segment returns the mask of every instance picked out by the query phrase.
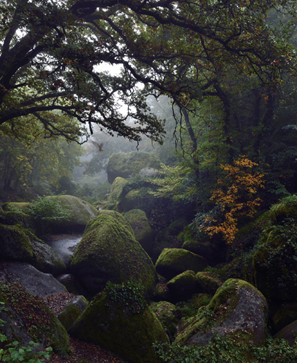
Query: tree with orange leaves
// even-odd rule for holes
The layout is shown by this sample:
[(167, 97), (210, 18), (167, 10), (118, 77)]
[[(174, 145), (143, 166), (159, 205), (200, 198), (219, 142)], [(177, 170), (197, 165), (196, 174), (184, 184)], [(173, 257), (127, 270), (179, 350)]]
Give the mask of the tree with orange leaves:
[(223, 239), (228, 243), (232, 243), (238, 230), (237, 226), (238, 218), (241, 216), (253, 217), (256, 211), (256, 209), (261, 203), (261, 199), (257, 195), (259, 189), (264, 187), (264, 174), (258, 171), (254, 172), (254, 168), (258, 166), (258, 164), (249, 160), (247, 156), (242, 155), (236, 160), (234, 160), (233, 165), (227, 164), (220, 166), (226, 175), (224, 179), (221, 178), (216, 182), (221, 186), (212, 192), (211, 200), (220, 207), (223, 217), (223, 221), (219, 222), (215, 219), (209, 216), (205, 220), (200, 229), (205, 232), (210, 236), (220, 233), (223, 235)]

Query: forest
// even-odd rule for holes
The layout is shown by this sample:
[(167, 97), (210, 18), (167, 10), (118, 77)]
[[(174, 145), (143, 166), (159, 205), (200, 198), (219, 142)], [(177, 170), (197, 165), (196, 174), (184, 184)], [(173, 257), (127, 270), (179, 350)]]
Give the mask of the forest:
[(1, 0), (0, 9), (0, 362), (130, 362), (134, 363), (181, 362), (297, 362), (297, 163), (297, 3), (287, 0)]

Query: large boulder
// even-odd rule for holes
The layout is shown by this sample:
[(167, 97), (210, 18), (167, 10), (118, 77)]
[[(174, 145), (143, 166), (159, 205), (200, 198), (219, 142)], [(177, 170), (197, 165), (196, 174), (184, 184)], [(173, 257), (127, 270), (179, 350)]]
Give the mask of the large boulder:
[(31, 340), (40, 344), (39, 349), (42, 349), (49, 345), (53, 345), (54, 349), (60, 353), (66, 353), (69, 345), (69, 340), (68, 335), (64, 327), (53, 313), (43, 302), (39, 297), (33, 295), (16, 283), (9, 284), (4, 284), (0, 282), (0, 301), (4, 302), (5, 310), (0, 313), (0, 319), (6, 322), (3, 327), (4, 333), (8, 339), (8, 342), (18, 341), (22, 345), (26, 347)]
[(208, 265), (207, 261), (202, 257), (191, 252), (180, 248), (164, 248), (157, 260), (155, 266), (158, 273), (165, 278), (170, 279), (187, 270), (191, 270), (195, 272), (203, 271)]
[(88, 302), (85, 297), (81, 295), (75, 298), (64, 307), (63, 311), (57, 314), (57, 316), (61, 323), (62, 323), (66, 330), (69, 330), (70, 328), (78, 318), (88, 305)]
[(132, 152), (128, 153), (124, 153), (114, 154), (110, 157), (107, 166), (108, 183), (112, 184), (116, 177), (129, 178), (136, 175), (139, 175), (143, 177), (150, 176), (154, 175), (154, 172), (161, 169), (161, 163), (159, 159), (155, 156), (151, 154), (142, 152)]
[(98, 212), (96, 208), (87, 202), (78, 198), (74, 196), (68, 195), (62, 195), (48, 198), (56, 198), (61, 207), (65, 210), (65, 218), (60, 218), (52, 221), (48, 223), (49, 228), (51, 229), (52, 233), (63, 233), (82, 232), (86, 226), (89, 221), (96, 216)]
[(46, 273), (57, 274), (64, 273), (66, 266), (53, 249), (34, 235), (30, 230), (24, 229), (22, 225), (18, 223), (19, 224), (8, 225), (0, 224), (0, 245), (1, 251), (0, 260), (5, 261), (16, 261), (29, 263), (35, 266), (39, 270)]
[(198, 345), (202, 346), (208, 344), (213, 336), (216, 334), (223, 336), (231, 336), (236, 335), (241, 337), (243, 344), (247, 341), (256, 345), (262, 344), (266, 341), (268, 307), (265, 297), (253, 286), (245, 281), (237, 279), (229, 279), (219, 288), (208, 305), (199, 309), (197, 316), (189, 320), (183, 330), (177, 337), (175, 341), (179, 344), (194, 345)]
[(181, 319), (183, 317), (179, 308), (173, 304), (167, 301), (161, 301), (159, 302), (155, 302), (150, 305), (151, 309), (153, 310), (157, 317), (160, 321), (166, 333), (167, 333), (171, 340), (173, 340), (177, 330), (177, 325)]
[(127, 280), (132, 277), (137, 281), (144, 285), (147, 294), (151, 294), (154, 288), (156, 281), (156, 274), (153, 263), (150, 258), (141, 246), (135, 239), (132, 228), (128, 226), (128, 221), (123, 222), (124, 218), (118, 213), (113, 216), (106, 214), (101, 214), (89, 222), (87, 226), (82, 239), (75, 252), (70, 266), (72, 271), (92, 296), (103, 289), (107, 281), (111, 281), (115, 283), (120, 283)]
[(170, 293), (170, 297), (173, 302), (182, 301), (188, 300), (197, 290), (197, 280), (195, 272), (190, 270), (188, 270), (176, 276), (167, 283), (168, 288)]
[(133, 230), (136, 240), (139, 242), (146, 252), (150, 254), (152, 248), (154, 233), (150, 225), (147, 217), (145, 212), (139, 209), (133, 209), (126, 213), (125, 214), (125, 218), (127, 219), (131, 226)]
[(2, 279), (2, 281), (6, 283), (13, 283), (18, 282), (22, 287), (28, 291), (33, 295), (43, 298), (52, 295), (67, 291), (65, 287), (60, 283), (50, 274), (41, 272), (31, 265), (26, 263), (12, 262), (5, 262), (0, 264), (0, 283)]
[(161, 362), (162, 360), (158, 358), (152, 346), (156, 342), (163, 343), (170, 342), (160, 322), (153, 311), (136, 291), (136, 286), (125, 284), (118, 286), (112, 286), (101, 294), (98, 294), (90, 303), (74, 324), (69, 330), (69, 334), (81, 340), (95, 343), (100, 345), (119, 355), (126, 360), (132, 363), (138, 363)]

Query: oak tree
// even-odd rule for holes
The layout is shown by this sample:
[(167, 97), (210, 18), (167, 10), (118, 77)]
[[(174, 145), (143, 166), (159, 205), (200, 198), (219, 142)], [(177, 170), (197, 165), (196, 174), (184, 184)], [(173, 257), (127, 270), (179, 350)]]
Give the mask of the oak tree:
[[(16, 118), (32, 115), (43, 125), (46, 137), (60, 134), (69, 139), (77, 139), (78, 129), (66, 121), (75, 119), (84, 124), (88, 124), (92, 133), (92, 123), (98, 124), (104, 131), (138, 141), (144, 134), (161, 143), (165, 128), (161, 119), (151, 113), (146, 103), (146, 95), (153, 94), (157, 97), (162, 94), (168, 95), (182, 108), (190, 108), (190, 101), (210, 95), (219, 95), (224, 102), (224, 95), (218, 81), (219, 76), (227, 72), (230, 66), (240, 73), (255, 74), (265, 84), (277, 83), (282, 68), (295, 69), (295, 51), (288, 45), (289, 29), (294, 19), (294, 2), (283, 0), (260, 1), (250, 0), (235, 1), (227, 0), (59, 0), (2, 0), (0, 8), (0, 124), (7, 123), (13, 130)], [(267, 12), (280, 6), (292, 15), (292, 21), (280, 32), (268, 26), (265, 20)], [(120, 66), (120, 74), (113, 70), (106, 72), (106, 65)], [(226, 103), (226, 116), (228, 116), (228, 104)], [(59, 121), (65, 116), (65, 123)]]

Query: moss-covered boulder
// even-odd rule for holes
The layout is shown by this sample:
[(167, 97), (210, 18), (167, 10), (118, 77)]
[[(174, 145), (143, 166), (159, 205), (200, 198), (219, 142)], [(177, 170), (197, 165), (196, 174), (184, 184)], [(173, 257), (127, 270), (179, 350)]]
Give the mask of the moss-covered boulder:
[(163, 300), (167, 301), (170, 299), (170, 295), (168, 287), (166, 283), (162, 281), (159, 281), (155, 287), (154, 294), (153, 292), (154, 301), (163, 301)]
[(50, 198), (56, 198), (61, 207), (65, 210), (65, 218), (60, 218), (56, 220), (49, 222), (48, 225), (52, 232), (53, 233), (69, 233), (74, 232), (83, 231), (88, 222), (98, 214), (98, 212), (96, 208), (87, 202), (78, 198), (74, 196), (68, 195), (63, 195), (55, 197), (47, 197)]
[(165, 331), (168, 335), (170, 338), (170, 340), (173, 340), (177, 330), (177, 325), (182, 317), (182, 316), (181, 312), (179, 308), (173, 304), (167, 301), (162, 301), (158, 302), (155, 302), (150, 305), (151, 309), (153, 310), (157, 317), (160, 321)]
[(188, 300), (196, 291), (197, 293), (197, 281), (195, 272), (190, 270), (187, 270), (182, 273), (176, 276), (169, 281), (168, 281), (167, 285), (170, 293), (170, 298), (172, 302), (183, 301)]
[(152, 344), (156, 342), (170, 342), (160, 322), (153, 311), (141, 298), (134, 288), (130, 289), (122, 284), (120, 288), (112, 288), (102, 294), (98, 294), (90, 303), (69, 331), (69, 334), (81, 340), (95, 343), (100, 345), (111, 351), (116, 353), (126, 360), (132, 363), (162, 362), (155, 354)]
[(6, 225), (0, 224), (0, 247), (1, 249), (0, 260), (5, 261), (13, 261), (26, 262), (31, 264), (41, 271), (47, 273), (58, 274), (62, 273), (66, 270), (66, 266), (53, 249), (34, 235), (31, 230), (25, 228), (20, 224)]
[(261, 344), (265, 342), (266, 338), (266, 328), (268, 308), (265, 297), (252, 285), (242, 280), (236, 279), (229, 279), (219, 288), (208, 305), (199, 309), (197, 316), (189, 320), (180, 334), (176, 337), (176, 342), (180, 344), (195, 345), (206, 345), (215, 334), (233, 336), (242, 340), (242, 344), (249, 342), (255, 344)]
[(182, 248), (189, 251), (199, 255), (205, 258), (211, 266), (213, 266), (220, 262), (222, 259), (221, 252), (220, 248), (216, 247), (213, 243), (207, 242), (201, 242), (192, 239), (188, 240), (187, 240), (183, 243)]
[(222, 282), (218, 279), (210, 275), (209, 273), (205, 272), (198, 272), (196, 275), (196, 280), (197, 292), (202, 293), (213, 294), (211, 295), (215, 294), (216, 290), (222, 285)]
[(126, 213), (125, 214), (125, 218), (127, 219), (131, 226), (133, 230), (136, 240), (139, 242), (146, 252), (150, 254), (152, 248), (154, 233), (151, 228), (147, 217), (145, 212), (139, 209), (133, 209)]
[(58, 314), (57, 315), (58, 318), (65, 328), (67, 331), (71, 327), (88, 305), (88, 301), (86, 300), (84, 296), (78, 296), (65, 306), (64, 310)]
[(121, 222), (122, 216), (118, 215), (116, 218), (110, 215), (105, 214), (101, 214), (89, 222), (87, 226), (82, 239), (75, 252), (70, 266), (73, 273), (79, 279), (90, 294), (95, 294), (103, 289), (107, 281), (118, 283), (125, 281), (132, 277), (145, 286), (146, 293), (152, 294), (156, 281), (156, 274), (154, 266), (149, 256), (135, 239), (134, 234), (131, 227), (129, 228)]
[(208, 265), (207, 261), (202, 257), (191, 252), (183, 249), (175, 248), (165, 248), (161, 253), (156, 262), (155, 266), (157, 271), (160, 275), (170, 279), (187, 270), (192, 270), (195, 272), (203, 271)]
[(123, 191), (124, 186), (127, 184), (127, 180), (123, 178), (119, 177), (115, 178), (111, 186), (110, 194), (109, 195), (104, 207), (104, 209), (113, 210), (118, 210), (118, 206), (121, 201), (121, 195)]
[(132, 152), (128, 153), (124, 153), (114, 154), (110, 157), (108, 162), (107, 167), (108, 182), (112, 184), (116, 177), (129, 178), (136, 175), (146, 176), (150, 176), (156, 170), (161, 169), (161, 163), (159, 159), (155, 156), (151, 154), (142, 152)]
[(40, 350), (47, 346), (52, 345), (56, 351), (63, 353), (67, 351), (69, 344), (69, 340), (68, 335), (64, 327), (56, 317), (43, 302), (39, 297), (34, 296), (24, 289), (18, 284), (4, 284), (0, 282), (0, 301), (4, 302), (6, 310), (0, 313), (0, 318), (6, 322), (3, 327), (4, 333), (7, 337), (9, 342), (18, 341), (22, 345), (27, 346), (30, 340), (40, 343)]
[(0, 224), (0, 247), (1, 251), (0, 258), (1, 260), (24, 261), (32, 261), (34, 254), (29, 235), (20, 224), (10, 225), (6, 225)]
[(99, 211), (98, 215), (106, 215), (110, 216), (114, 218), (121, 224), (127, 228), (131, 234), (134, 234), (134, 231), (131, 225), (127, 219), (124, 215), (114, 210), (106, 210), (104, 209)]

